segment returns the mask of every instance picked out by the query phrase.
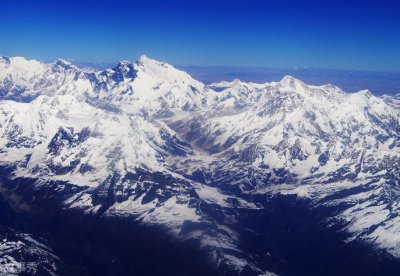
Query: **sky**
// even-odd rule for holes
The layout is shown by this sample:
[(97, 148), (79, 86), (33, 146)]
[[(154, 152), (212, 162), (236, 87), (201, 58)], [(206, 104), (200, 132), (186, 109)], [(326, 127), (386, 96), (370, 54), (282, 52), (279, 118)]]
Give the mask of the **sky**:
[(213, 0), (158, 1), (154, 0), (130, 1), (73, 0), (65, 1), (14, 1), (1, 1), (0, 30), (0, 54), (8, 56), (21, 56), (43, 60), (62, 58), (72, 61), (103, 62), (111, 62), (119, 60), (135, 60), (142, 54), (177, 65), (216, 66), (240, 66), (322, 68), (368, 70), (400, 71), (400, 0), (368, 0), (358, 1), (326, 0), (314, 1), (266, 0), (262, 1), (252, 0)]

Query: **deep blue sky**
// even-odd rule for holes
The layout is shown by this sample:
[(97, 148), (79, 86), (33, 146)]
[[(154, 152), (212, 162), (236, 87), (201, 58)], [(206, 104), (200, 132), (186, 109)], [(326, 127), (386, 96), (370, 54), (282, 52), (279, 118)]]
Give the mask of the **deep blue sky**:
[(148, 0), (136, 1), (56, 1), (25, 1), (11, 0), (0, 3), (0, 54), (11, 56), (19, 55), (31, 58), (49, 60), (62, 57), (70, 60), (108, 62), (118, 60), (133, 60), (142, 54), (174, 64), (181, 64), (221, 66), (240, 66), (309, 67), (372, 70), (393, 70), (400, 71), (400, 0), (370, 1), (331, 1), (327, 0), (313, 1), (266, 0), (212, 1), (205, 0), (165, 1)]

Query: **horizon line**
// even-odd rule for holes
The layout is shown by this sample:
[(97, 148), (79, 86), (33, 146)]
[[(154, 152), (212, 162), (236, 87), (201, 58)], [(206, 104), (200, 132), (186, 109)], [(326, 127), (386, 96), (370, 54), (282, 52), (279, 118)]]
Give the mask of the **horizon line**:
[(175, 67), (180, 68), (200, 68), (241, 69), (266, 69), (289, 70), (315, 70), (338, 71), (376, 73), (391, 73), (400, 74), (400, 69), (368, 69), (346, 68), (323, 67), (305, 66), (285, 66), (263, 65), (252, 66), (240, 65), (207, 65), (185, 64), (175, 64), (164, 60), (156, 59), (144, 54), (140, 55), (135, 59), (122, 59), (111, 61), (88, 61), (80, 60), (72, 58), (58, 57), (53, 59), (48, 58), (44, 59), (38, 58), (28, 58), (22, 55), (6, 55), (0, 54), (0, 56), (11, 58), (12, 57), (21, 57), (28, 60), (34, 60), (39, 61), (45, 63), (50, 63), (54, 62), (58, 60), (64, 60), (69, 62), (79, 67), (79, 64), (86, 64), (88, 65), (93, 64), (116, 65), (121, 62), (126, 61), (134, 63), (140, 59), (140, 57), (144, 56), (156, 61), (160, 62), (164, 62)]

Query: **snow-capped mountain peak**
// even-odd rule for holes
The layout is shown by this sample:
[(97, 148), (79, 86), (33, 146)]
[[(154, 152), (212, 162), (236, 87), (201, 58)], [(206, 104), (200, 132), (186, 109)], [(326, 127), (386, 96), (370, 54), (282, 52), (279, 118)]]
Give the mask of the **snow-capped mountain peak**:
[(74, 65), (70, 62), (59, 58), (54, 63), (54, 67), (58, 67), (59, 69), (66, 70), (78, 70), (78, 67)]
[(75, 66), (72, 63), (64, 59), (60, 58), (58, 58), (54, 63), (61, 66)]
[(138, 58), (138, 62), (143, 63), (154, 61), (156, 61), (156, 60), (149, 58), (147, 55), (143, 54)]
[(149, 77), (158, 79), (159, 80), (163, 80), (177, 85), (186, 84), (188, 85), (203, 86), (201, 83), (195, 80), (189, 75), (185, 72), (177, 69), (171, 65), (167, 63), (158, 61), (150, 58), (144, 55), (142, 55), (136, 63), (136, 69), (143, 74), (145, 74)]
[(112, 103), (121, 106), (126, 110), (130, 110), (130, 112), (140, 112), (144, 109), (151, 113), (155, 112), (161, 114), (166, 114), (178, 110), (191, 110), (201, 105), (205, 86), (200, 82), (194, 79), (185, 72), (181, 71), (166, 63), (157, 61), (149, 58), (142, 55), (136, 63), (123, 62), (113, 69), (114, 79), (118, 85), (113, 90), (108, 89), (104, 96), (111, 100)]
[(35, 60), (29, 60), (22, 57), (2, 57), (0, 65), (1, 66), (0, 70), (0, 76), (4, 76), (7, 74), (12, 74), (25, 73), (31, 75), (37, 72), (41, 72), (44, 70), (45, 64), (39, 61)]
[(292, 76), (287, 75), (282, 78), (283, 79), (279, 82), (283, 87), (287, 88), (286, 87), (296, 90), (302, 90), (304, 85), (306, 85), (302, 81)]

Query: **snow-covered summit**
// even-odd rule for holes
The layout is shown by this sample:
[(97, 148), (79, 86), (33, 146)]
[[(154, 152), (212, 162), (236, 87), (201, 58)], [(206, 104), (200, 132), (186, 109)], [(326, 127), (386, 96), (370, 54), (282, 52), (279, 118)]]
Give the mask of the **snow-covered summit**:
[(226, 88), (242, 84), (243, 82), (238, 78), (236, 78), (231, 81), (225, 81), (217, 82), (209, 84), (209, 87), (220, 88)]
[(302, 89), (302, 86), (306, 85), (300, 80), (292, 76), (287, 75), (282, 78), (283, 79), (279, 82), (282, 86), (286, 87), (290, 87), (292, 89)]
[(69, 69), (77, 70), (78, 68), (78, 67), (74, 65), (70, 62), (66, 60), (60, 58), (58, 59), (54, 62), (55, 67), (56, 66), (58, 66), (66, 70), (71, 70)]
[(136, 64), (136, 69), (149, 77), (156, 78), (163, 81), (172, 83), (178, 85), (186, 84), (188, 85), (192, 85), (196, 87), (202, 87), (203, 85), (199, 82), (193, 79), (190, 75), (183, 71), (177, 69), (167, 63), (158, 61), (150, 58), (144, 55), (142, 55), (135, 64)]
[(22, 57), (3, 57), (0, 60), (0, 78), (4, 78), (8, 75), (12, 75), (14, 76), (19, 75), (21, 78), (24, 74), (26, 78), (32, 76), (36, 73), (42, 73), (45, 69), (45, 64), (39, 61), (35, 60), (28, 60)]

